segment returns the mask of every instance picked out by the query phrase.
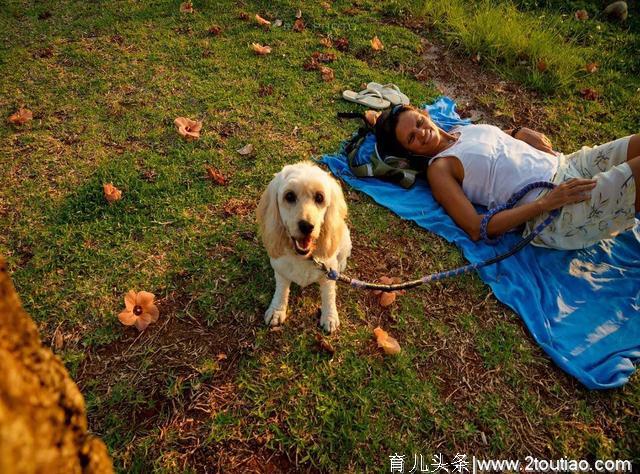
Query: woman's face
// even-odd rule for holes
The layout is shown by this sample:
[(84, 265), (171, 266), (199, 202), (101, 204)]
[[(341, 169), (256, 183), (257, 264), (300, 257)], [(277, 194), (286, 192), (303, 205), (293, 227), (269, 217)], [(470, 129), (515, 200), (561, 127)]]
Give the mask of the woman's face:
[(442, 137), (439, 129), (430, 118), (426, 111), (409, 110), (400, 113), (396, 130), (396, 137), (401, 145), (408, 151), (414, 154), (424, 156), (431, 156), (437, 154)]

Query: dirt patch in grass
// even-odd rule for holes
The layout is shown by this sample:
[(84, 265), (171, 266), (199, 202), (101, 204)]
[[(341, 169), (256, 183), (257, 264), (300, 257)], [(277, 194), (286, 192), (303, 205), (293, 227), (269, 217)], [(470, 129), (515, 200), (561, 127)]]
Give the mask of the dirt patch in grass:
[[(208, 326), (196, 315), (191, 314), (190, 307), (193, 300), (189, 295), (175, 294), (158, 302), (161, 312), (160, 321), (139, 335), (134, 328), (122, 327), (123, 337), (112, 343), (87, 352), (76, 380), (93, 407), (90, 411), (90, 426), (94, 431), (109, 436), (110, 430), (120, 437), (126, 432), (131, 441), (111, 443), (126, 470), (134, 464), (141, 443), (149, 449), (146, 458), (167, 469), (183, 469), (188, 466), (198, 466), (198, 472), (236, 472), (240, 468), (248, 472), (293, 472), (294, 468), (285, 454), (277, 454), (238, 435), (233, 441), (216, 442), (209, 438), (212, 421), (218, 414), (240, 408), (242, 404), (234, 381), (241, 359), (252, 353), (257, 328), (233, 319)], [(113, 416), (121, 418), (121, 426), (113, 426)]]
[(451, 97), (457, 102), (460, 116), (479, 122), (491, 123), (502, 128), (511, 128), (518, 125), (525, 125), (533, 129), (545, 131), (546, 112), (539, 102), (539, 97), (519, 84), (503, 80), (473, 61), (481, 63), (482, 57), (465, 57), (439, 44), (423, 39), (422, 43), (423, 51), (420, 64), (416, 67), (415, 77), (419, 80), (432, 81), (442, 93)]

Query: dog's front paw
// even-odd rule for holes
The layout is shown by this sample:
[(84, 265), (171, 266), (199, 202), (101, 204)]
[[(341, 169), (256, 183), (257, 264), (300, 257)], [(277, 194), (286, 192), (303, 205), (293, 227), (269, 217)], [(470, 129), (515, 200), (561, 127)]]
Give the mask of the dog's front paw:
[(284, 323), (287, 318), (286, 309), (277, 309), (270, 306), (266, 311), (264, 316), (265, 324), (272, 326), (276, 326)]
[(332, 312), (321, 315), (320, 322), (321, 327), (328, 333), (332, 333), (337, 330), (340, 324), (339, 318), (337, 312)]

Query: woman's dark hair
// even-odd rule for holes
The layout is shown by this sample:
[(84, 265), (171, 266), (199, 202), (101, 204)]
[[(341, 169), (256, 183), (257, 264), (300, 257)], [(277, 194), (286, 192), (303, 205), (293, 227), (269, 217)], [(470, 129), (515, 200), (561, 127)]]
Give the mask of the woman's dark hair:
[(405, 111), (415, 110), (412, 106), (406, 105), (397, 105), (382, 112), (375, 123), (374, 131), (378, 148), (381, 153), (387, 155), (392, 155), (401, 157), (411, 155), (399, 142), (396, 135), (396, 130), (400, 114)]

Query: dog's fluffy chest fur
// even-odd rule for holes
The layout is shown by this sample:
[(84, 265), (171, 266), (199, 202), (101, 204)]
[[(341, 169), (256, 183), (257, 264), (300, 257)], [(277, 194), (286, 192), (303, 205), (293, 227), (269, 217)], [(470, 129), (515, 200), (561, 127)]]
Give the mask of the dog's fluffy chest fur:
[[(305, 287), (322, 279), (324, 275), (319, 268), (308, 258), (292, 254), (288, 254), (277, 258), (270, 259), (271, 264), (275, 271), (300, 286)], [(349, 230), (345, 226), (338, 251), (330, 258), (323, 261), (328, 268), (336, 269), (341, 272), (345, 269), (347, 259), (350, 255), (351, 249), (351, 242)]]

